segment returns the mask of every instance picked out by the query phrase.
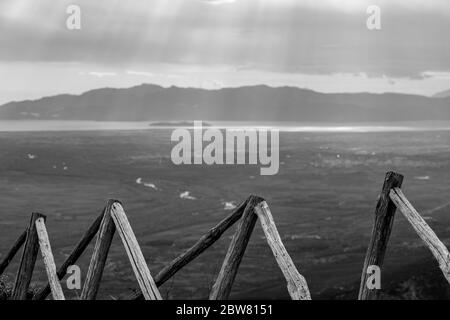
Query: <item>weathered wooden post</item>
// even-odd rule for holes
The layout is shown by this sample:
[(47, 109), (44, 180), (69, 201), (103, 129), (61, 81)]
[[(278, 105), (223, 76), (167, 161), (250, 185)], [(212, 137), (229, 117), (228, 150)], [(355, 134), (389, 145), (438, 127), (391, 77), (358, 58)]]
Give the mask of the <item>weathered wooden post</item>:
[(430, 250), (438, 262), (439, 266), (448, 282), (450, 283), (450, 254), (448, 250), (430, 227), (415, 209), (402, 192), (400, 188), (395, 188), (390, 191), (390, 197), (397, 207), (400, 212), (404, 215), (419, 236)]
[(100, 227), (88, 270), (80, 299), (83, 300), (95, 300), (97, 295), (104, 268), (115, 231), (116, 227), (110, 213), (112, 205), (117, 201), (110, 200), (107, 205)]
[(26, 240), (27, 233), (26, 229), (18, 238), (0, 264), (0, 275), (2, 275), (5, 270), (13, 259)]
[(37, 213), (33, 213), (31, 216), (30, 223), (27, 231), (27, 235), (23, 252), (19, 268), (16, 277), (15, 281), (12, 295), (11, 300), (26, 300), (28, 291), (34, 268), (37, 256), (39, 246), (37, 232), (35, 223), (37, 219), (42, 218), (45, 220), (46, 217), (44, 215)]
[(161, 295), (152, 277), (133, 231), (124, 211), (120, 203), (116, 202), (111, 207), (111, 215), (125, 248), (141, 290), (146, 300), (162, 300)]
[(254, 207), (261, 202), (265, 200), (256, 196), (251, 196), (249, 199), (243, 215), (232, 240), (218, 276), (215, 283), (212, 288), (210, 295), (210, 300), (225, 300), (229, 297), (235, 277), (249, 241), (253, 230), (257, 220), (257, 216), (254, 211)]
[(60, 285), (58, 277), (56, 273), (56, 268), (47, 231), (45, 226), (45, 222), (44, 218), (40, 217), (35, 221), (36, 229), (39, 241), (40, 250), (43, 258), (45, 267), (51, 288), (52, 294), (54, 300), (65, 300), (61, 285)]
[[(107, 205), (102, 212), (93, 223), (83, 236), (77, 245), (69, 256), (60, 267), (57, 272), (58, 277), (59, 281), (63, 279), (67, 272), (68, 267), (74, 264), (79, 258), (83, 253), (97, 233), (99, 229), (104, 216), (105, 212), (109, 205)], [(33, 300), (45, 300), (45, 299), (51, 291), (49, 282), (47, 285), (43, 287), (37, 292), (33, 298)]]
[(367, 281), (369, 277), (368, 270), (369, 266), (377, 266), (381, 270), (394, 219), (396, 207), (390, 198), (390, 191), (394, 188), (401, 187), (403, 180), (403, 175), (393, 172), (388, 172), (386, 175), (382, 190), (378, 200), (375, 212), (375, 222), (373, 227), (372, 234), (366, 255), (362, 272), (359, 294), (359, 300), (367, 300), (376, 299), (378, 293), (377, 289), (369, 289), (367, 285)]
[(277, 229), (270, 210), (266, 202), (264, 201), (255, 207), (255, 211), (260, 221), (268, 243), (281, 270), (287, 282), (289, 294), (293, 300), (311, 300), (311, 296), (309, 290), (306, 279), (299, 273), (293, 262), (282, 241)]

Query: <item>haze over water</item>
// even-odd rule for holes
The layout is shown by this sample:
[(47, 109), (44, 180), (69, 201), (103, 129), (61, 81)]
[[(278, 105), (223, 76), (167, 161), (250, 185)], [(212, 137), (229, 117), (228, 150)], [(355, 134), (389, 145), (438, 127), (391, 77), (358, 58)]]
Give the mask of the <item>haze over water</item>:
[[(398, 132), (421, 131), (450, 131), (450, 121), (397, 122), (381, 123), (376, 122), (370, 123), (324, 123), (318, 122), (314, 123), (294, 122), (269, 122), (265, 121), (259, 122), (204, 121), (203, 128), (240, 129), (256, 129), (260, 128), (273, 129), (277, 129), (283, 132), (373, 132)], [(36, 131), (40, 132), (51, 131), (93, 131), (116, 130), (138, 130), (161, 129), (169, 129), (179, 127), (176, 121), (166, 122), (160, 122), (164, 125), (159, 125), (155, 122), (144, 121), (140, 122), (98, 121), (80, 121), (76, 120), (72, 121), (48, 120), (14, 120), (10, 121), (0, 121), (0, 132), (32, 132)]]

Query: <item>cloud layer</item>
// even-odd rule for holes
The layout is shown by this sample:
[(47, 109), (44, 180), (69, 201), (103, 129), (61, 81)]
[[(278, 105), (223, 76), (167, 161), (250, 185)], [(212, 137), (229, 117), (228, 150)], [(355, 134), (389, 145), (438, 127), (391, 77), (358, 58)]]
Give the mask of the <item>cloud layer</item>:
[[(145, 1), (95, 0), (2, 0), (0, 4), (0, 64), (32, 64), (43, 63), (48, 65), (77, 64), (86, 69), (92, 66), (92, 70), (80, 70), (102, 79), (111, 78), (115, 70), (133, 70), (148, 78), (164, 65), (179, 65), (199, 73), (225, 68), (227, 73), (263, 72), (290, 75), (308, 75), (365, 74), (369, 78), (398, 78), (423, 79), (444, 72), (450, 72), (450, 42), (447, 38), (450, 28), (450, 1), (444, 0), (320, 0), (157, 0)], [(380, 5), (382, 12), (382, 31), (369, 31), (366, 27), (366, 7), (371, 4)], [(72, 32), (66, 28), (66, 7), (71, 4), (80, 5), (82, 15), (82, 30)]]
[[(379, 75), (417, 77), (427, 70), (450, 70), (450, 43), (444, 36), (450, 29), (450, 2), (438, 0), (422, 2), (414, 1), (378, 1), (382, 9), (382, 31), (369, 32), (364, 25), (367, 17), (364, 7), (366, 0), (347, 0), (303, 1), (283, 0), (249, 0), (243, 1), (215, 0), (155, 0), (147, 2), (133, 1), (122, 2), (109, 0), (89, 1), (75, 1), (82, 8), (82, 31), (70, 31), (65, 28), (65, 7), (74, 1), (59, 1), (41, 0), (37, 3), (31, 0), (4, 0), (1, 5), (0, 38), (2, 45), (0, 60), (9, 61), (46, 61), (50, 62), (73, 61), (114, 65), (134, 63), (171, 63), (246, 66), (251, 68), (296, 73), (322, 74), (342, 72), (358, 73), (363, 72), (375, 76)], [(229, 4), (225, 6), (211, 6), (206, 4)]]

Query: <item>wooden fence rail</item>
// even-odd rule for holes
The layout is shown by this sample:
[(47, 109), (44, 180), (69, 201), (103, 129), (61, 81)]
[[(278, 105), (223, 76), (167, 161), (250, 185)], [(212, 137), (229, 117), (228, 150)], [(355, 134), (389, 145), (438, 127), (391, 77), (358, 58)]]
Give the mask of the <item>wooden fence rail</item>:
[(3, 273), (9, 265), (26, 240), (27, 234), (27, 230), (25, 230), (18, 238), (11, 248), (8, 252), (7, 254), (0, 264), (0, 275), (4, 274)]
[[(196, 258), (213, 244), (232, 226), (241, 218), (248, 202), (253, 197), (251, 197), (243, 202), (227, 217), (201, 237), (193, 246), (172, 261), (155, 276), (155, 282), (158, 287), (162, 285), (185, 266)], [(134, 290), (135, 292), (130, 296), (125, 299), (138, 300), (143, 299), (143, 294)]]
[(232, 240), (218, 276), (215, 283), (212, 288), (210, 295), (210, 300), (224, 300), (228, 299), (235, 278), (240, 264), (244, 255), (246, 248), (257, 220), (257, 217), (254, 211), (255, 206), (264, 199), (256, 197), (251, 197), (248, 202), (243, 215)]
[(131, 226), (120, 203), (117, 202), (112, 205), (110, 213), (123, 243), (140, 287), (145, 299), (148, 300), (162, 300), (161, 295), (151, 275), (143, 255)]
[(450, 285), (450, 254), (447, 248), (440, 240), (434, 232), (411, 204), (399, 188), (395, 188), (390, 191), (390, 197), (395, 204), (412, 226), (416, 232), (430, 250), (438, 262), (439, 266)]
[[(285, 248), (279, 235), (267, 204), (261, 208), (261, 203), (265, 203), (264, 199), (257, 196), (250, 196), (247, 200), (238, 207), (235, 211), (199, 240), (196, 244), (174, 260), (155, 277), (156, 286), (160, 286), (184, 266), (194, 259), (221, 237), (222, 234), (236, 222), (241, 219), (231, 243), (221, 269), (210, 293), (210, 299), (217, 300), (228, 299), (238, 269), (257, 219), (259, 217), (270, 246), (281, 269), (287, 280), (289, 293), (293, 299), (306, 300), (311, 299), (307, 284), (305, 278), (299, 274)], [(129, 297), (131, 299), (142, 299), (142, 294), (136, 293)], [(259, 215), (257, 209), (258, 207), (262, 209)]]
[(80, 298), (82, 300), (95, 300), (97, 295), (105, 264), (106, 264), (107, 256), (112, 242), (116, 227), (110, 214), (111, 208), (115, 202), (110, 200), (107, 205), (97, 236), (97, 238), (84, 284)]
[(54, 260), (48, 235), (45, 224), (45, 220), (43, 217), (39, 217), (35, 222), (39, 243), (40, 250), (44, 261), (44, 263), (51, 288), (52, 295), (54, 300), (65, 300), (64, 294), (58, 278), (56, 270), (56, 266)]
[[(92, 224), (83, 236), (77, 245), (67, 259), (63, 263), (57, 271), (58, 279), (62, 280), (66, 274), (68, 267), (76, 263), (79, 258), (83, 253), (97, 233), (100, 227), (104, 214), (108, 207), (108, 204), (99, 216)], [(45, 300), (45, 299), (51, 291), (49, 283), (43, 287), (34, 295), (33, 300)]]
[(34, 268), (38, 252), (39, 246), (37, 232), (35, 223), (37, 219), (42, 218), (45, 220), (46, 217), (44, 215), (37, 213), (32, 213), (30, 223), (27, 231), (27, 235), (22, 256), (19, 268), (16, 277), (14, 285), (11, 300), (23, 300), (27, 299), (29, 286), (30, 284)]
[(311, 300), (311, 297), (306, 280), (298, 271), (294, 264), (283, 243), (277, 229), (270, 210), (266, 202), (264, 201), (255, 207), (256, 213), (260, 221), (268, 243), (271, 248), (277, 262), (286, 279), (288, 286), (288, 292), (293, 300)]
[(64, 295), (56, 271), (56, 267), (51, 249), (50, 243), (45, 225), (46, 216), (38, 213), (33, 213), (31, 216), (29, 227), (17, 240), (2, 263), (2, 271), (6, 268), (21, 246), (25, 243), (19, 268), (17, 272), (11, 299), (16, 300), (23, 300), (29, 298), (30, 294), (29, 289), (30, 284), (33, 273), (38, 251), (40, 249), (44, 262), (44, 264), (51, 287), (51, 290), (54, 300), (65, 300)]
[(148, 300), (162, 300), (161, 295), (151, 275), (143, 255), (133, 231), (120, 202), (115, 200), (110, 200), (105, 210), (98, 234), (96, 242), (86, 278), (81, 295), (81, 300), (94, 300), (97, 295), (108, 254), (113, 238), (114, 234), (117, 228), (130, 261), (144, 298)]

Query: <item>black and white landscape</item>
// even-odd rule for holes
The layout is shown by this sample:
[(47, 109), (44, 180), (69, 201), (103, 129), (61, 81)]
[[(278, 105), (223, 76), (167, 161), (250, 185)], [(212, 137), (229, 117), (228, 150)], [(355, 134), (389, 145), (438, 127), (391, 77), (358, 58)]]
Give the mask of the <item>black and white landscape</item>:
[[(409, 1), (397, 0), (300, 1), (296, 0), (153, 0), (149, 1), (73, 0), (2, 0), (0, 4), (0, 262), (29, 222), (31, 212), (46, 213), (48, 230), (56, 265), (60, 266), (110, 197), (121, 200), (153, 276), (192, 245), (252, 193), (267, 199), (282, 239), (300, 273), (306, 278), (313, 299), (357, 299), (365, 255), (372, 231), (376, 203), (387, 171), (395, 171), (404, 174), (403, 191), (446, 246), (450, 245), (450, 45), (450, 2), (446, 0)], [(262, 176), (257, 165), (175, 165), (171, 158), (173, 130), (197, 120), (203, 121), (204, 127), (241, 128), (269, 127), (280, 130), (278, 175)], [(383, 268), (381, 299), (449, 299), (449, 286), (432, 255), (403, 216), (397, 212)], [(258, 224), (250, 241), (230, 295), (234, 299), (289, 299), (285, 280)], [(234, 229), (160, 288), (163, 299), (207, 299), (233, 236)], [(98, 299), (126, 298), (138, 286), (127, 256), (116, 234), (104, 271)], [(0, 278), (0, 300), (9, 296), (20, 260), (19, 254)], [(46, 282), (45, 268), (39, 256), (32, 284), (37, 288)], [(93, 248), (93, 242), (79, 261), (84, 281)], [(63, 288), (67, 298), (77, 299), (82, 291)]]

